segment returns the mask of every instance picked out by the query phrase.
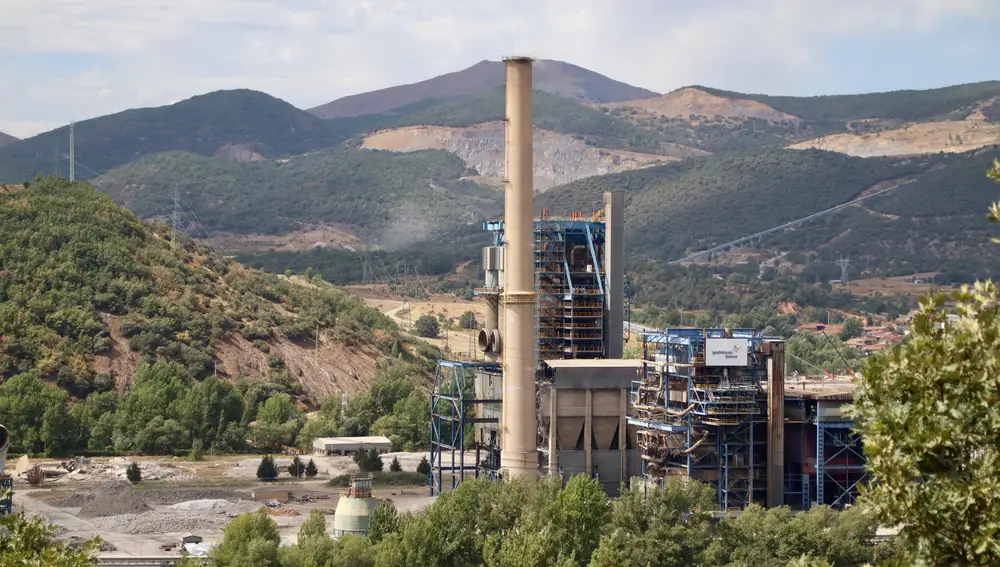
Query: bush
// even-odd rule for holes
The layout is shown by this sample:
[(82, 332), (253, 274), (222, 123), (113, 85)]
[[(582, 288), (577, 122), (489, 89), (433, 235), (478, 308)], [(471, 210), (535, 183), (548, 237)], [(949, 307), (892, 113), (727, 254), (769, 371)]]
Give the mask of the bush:
[[(373, 486), (379, 487), (392, 486), (426, 486), (428, 483), (428, 476), (413, 472), (385, 472), (375, 472), (371, 473), (373, 480)], [(332, 478), (327, 484), (328, 486), (342, 488), (350, 487), (351, 483), (352, 474), (344, 474)]]
[(369, 450), (362, 450), (355, 453), (354, 457), (354, 461), (358, 466), (362, 473), (375, 472), (381, 472), (384, 468), (384, 464), (382, 459), (377, 450), (371, 449)]
[(389, 468), (390, 472), (402, 472), (402, 467), (398, 457), (394, 457), (391, 463)]
[(289, 474), (293, 477), (298, 478), (305, 473), (305, 465), (303, 465), (299, 456), (295, 455), (291, 464), (287, 468)]
[(439, 336), (440, 328), (438, 320), (432, 316), (428, 315), (423, 315), (416, 320), (414, 327), (416, 334), (422, 337), (429, 338), (435, 338)]
[(273, 458), (269, 455), (265, 455), (262, 459), (258, 467), (256, 474), (257, 477), (262, 480), (268, 481), (276, 479), (279, 475), (278, 470)]
[(318, 475), (318, 471), (317, 467), (312, 458), (310, 459), (305, 467), (305, 474), (307, 478), (312, 478)]
[(34, 465), (26, 473), (26, 477), (29, 485), (34, 486), (41, 486), (44, 479), (44, 475), (41, 469), (38, 465)]
[(129, 481), (134, 484), (141, 481), (141, 471), (137, 463), (133, 461), (129, 465), (126, 470), (126, 476)]
[(416, 468), (416, 472), (423, 475), (429, 475), (431, 471), (431, 467), (428, 458), (424, 455)]

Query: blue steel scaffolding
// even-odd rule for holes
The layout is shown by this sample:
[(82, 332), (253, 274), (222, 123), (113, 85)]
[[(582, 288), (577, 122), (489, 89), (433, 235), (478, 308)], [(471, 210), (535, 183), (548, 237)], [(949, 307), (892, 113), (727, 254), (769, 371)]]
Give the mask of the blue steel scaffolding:
[[(536, 304), (535, 317), (539, 358), (543, 360), (583, 358), (587, 359), (602, 358), (605, 354), (604, 334), (605, 274), (602, 259), (605, 240), (605, 222), (596, 220), (586, 220), (580, 213), (571, 218), (557, 218), (543, 217), (534, 221), (534, 257)], [(484, 230), (494, 232), (494, 246), (503, 246), (504, 221), (493, 220), (484, 224)], [(613, 308), (627, 309), (624, 304)]]
[[(470, 472), (477, 478), (482, 475), (495, 476), (499, 470), (499, 420), (502, 401), (501, 368), (499, 364), (490, 362), (442, 361), (438, 362), (430, 397), (430, 457), (431, 471), (429, 476), (431, 495), (438, 494), (448, 485), (453, 490)], [(474, 447), (476, 456), (472, 462), (467, 462), (465, 452)], [(444, 478), (450, 475), (450, 481), (446, 483)], [(482, 438), (476, 439), (477, 429)]]
[[(764, 337), (750, 329), (670, 329), (660, 333), (645, 334), (642, 339), (645, 364), (642, 379), (632, 384), (632, 401), (636, 414), (628, 421), (637, 427), (639, 445), (643, 451), (644, 469), (647, 478), (659, 480), (671, 475), (680, 475), (709, 484), (716, 489), (719, 507), (723, 510), (743, 509), (751, 503), (766, 502), (766, 442), (763, 430), (766, 409), (756, 396), (767, 379), (766, 361), (759, 353)], [(748, 356), (746, 366), (709, 367), (705, 363), (705, 347), (708, 338), (746, 339)]]
[(10, 476), (3, 475), (1, 470), (0, 472), (0, 516), (10, 514), (12, 510), (13, 480)]
[(817, 420), (816, 425), (816, 501), (820, 504), (826, 504), (839, 509), (849, 504), (853, 505), (859, 494), (859, 487), (867, 479), (867, 475), (861, 437), (855, 430), (853, 421), (827, 421)]

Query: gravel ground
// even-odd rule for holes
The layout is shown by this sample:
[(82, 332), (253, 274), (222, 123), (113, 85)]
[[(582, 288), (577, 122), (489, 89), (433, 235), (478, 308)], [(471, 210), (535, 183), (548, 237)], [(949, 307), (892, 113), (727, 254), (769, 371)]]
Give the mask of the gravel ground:
[(186, 489), (180, 488), (174, 489), (157, 489), (141, 490), (140, 493), (146, 502), (154, 505), (167, 504), (175, 504), (190, 501), (208, 499), (233, 500), (248, 496), (248, 494), (228, 489), (202, 489), (194, 488)]
[(237, 501), (233, 502), (209, 500), (196, 500), (171, 506), (167, 509), (137, 514), (124, 514), (93, 519), (94, 526), (116, 533), (135, 535), (159, 534), (177, 532), (222, 529), (237, 515), (258, 510), (262, 504), (251, 501)]

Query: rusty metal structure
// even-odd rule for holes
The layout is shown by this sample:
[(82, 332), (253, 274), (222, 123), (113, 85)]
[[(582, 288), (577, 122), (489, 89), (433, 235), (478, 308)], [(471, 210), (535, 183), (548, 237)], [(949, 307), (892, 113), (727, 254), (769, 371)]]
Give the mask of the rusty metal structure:
[(865, 478), (864, 461), (860, 440), (841, 409), (851, 397), (852, 384), (846, 383), (788, 385), (784, 371), (785, 343), (779, 339), (765, 337), (751, 329), (694, 329), (686, 328), (646, 334), (643, 338), (643, 366), (640, 379), (632, 384), (632, 414), (627, 421), (637, 428), (636, 443), (642, 453), (643, 473), (647, 483), (657, 484), (674, 475), (714, 486), (721, 511), (740, 510), (753, 503), (769, 507), (786, 505), (805, 510), (815, 504), (842, 506), (853, 503)]

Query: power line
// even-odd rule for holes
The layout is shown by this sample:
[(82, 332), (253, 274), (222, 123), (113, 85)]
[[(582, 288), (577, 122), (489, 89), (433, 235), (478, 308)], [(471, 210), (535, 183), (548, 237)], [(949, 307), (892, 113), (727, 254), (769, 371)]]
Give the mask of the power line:
[(777, 226), (698, 252), (668, 263), (669, 264), (676, 264), (691, 260), (736, 246), (803, 223), (875, 196), (882, 194), (899, 187), (916, 181), (916, 179), (911, 179), (896, 185), (862, 196), (841, 204), (801, 218), (781, 224)]

